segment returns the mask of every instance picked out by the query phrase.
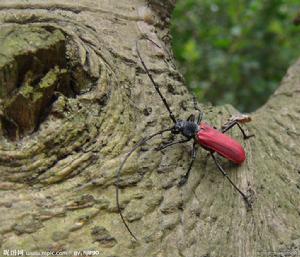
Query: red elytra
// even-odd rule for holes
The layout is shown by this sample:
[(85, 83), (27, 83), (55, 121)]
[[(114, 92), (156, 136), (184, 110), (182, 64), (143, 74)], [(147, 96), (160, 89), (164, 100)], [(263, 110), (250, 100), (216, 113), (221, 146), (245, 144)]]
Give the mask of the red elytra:
[(244, 150), (240, 143), (236, 141), (229, 136), (220, 132), (216, 129), (213, 128), (206, 123), (202, 121), (199, 126), (199, 130), (196, 137), (200, 145), (209, 150), (213, 150), (222, 156), (234, 163), (239, 164), (243, 163), (246, 158), (246, 155)]

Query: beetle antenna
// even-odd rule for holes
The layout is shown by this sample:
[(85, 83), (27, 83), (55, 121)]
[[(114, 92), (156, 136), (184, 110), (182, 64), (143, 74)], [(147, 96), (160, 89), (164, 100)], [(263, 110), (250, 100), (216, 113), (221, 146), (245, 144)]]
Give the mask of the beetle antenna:
[(126, 222), (124, 217), (122, 213), (119, 201), (119, 188), (121, 171), (127, 160), (136, 149), (147, 142), (149, 140), (156, 136), (165, 132), (173, 130), (171, 129), (173, 128), (168, 128), (155, 133), (149, 136), (144, 138), (137, 143), (127, 154), (121, 164), (118, 170), (117, 171), (116, 191), (116, 202), (118, 211), (123, 222), (126, 228), (133, 238), (137, 241), (138, 241), (136, 237), (130, 229), (127, 223)]
[[(165, 98), (162, 94), (160, 90), (158, 85), (157, 85), (149, 71), (142, 58), (139, 50), (138, 43), (139, 40), (137, 40), (136, 43), (136, 48), (138, 56), (149, 78), (154, 86), (155, 89), (161, 98), (163, 102), (169, 113), (169, 115), (173, 122), (176, 123), (176, 121), (175, 117), (170, 108)], [(156, 46), (160, 48), (158, 45), (151, 40), (149, 38), (149, 42), (150, 41), (156, 45)]]

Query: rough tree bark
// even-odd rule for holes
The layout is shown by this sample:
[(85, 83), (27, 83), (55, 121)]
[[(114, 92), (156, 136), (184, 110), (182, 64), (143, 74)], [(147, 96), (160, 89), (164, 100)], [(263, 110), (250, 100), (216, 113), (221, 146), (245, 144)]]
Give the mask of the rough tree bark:
[[(252, 195), (253, 210), (248, 212), (242, 199), (219, 173), (204, 151), (199, 154), (188, 183), (182, 189), (176, 186), (179, 178), (187, 169), (191, 145), (175, 146), (162, 152), (151, 150), (162, 140), (158, 137), (131, 157), (122, 174), (121, 204), (129, 224), (140, 240), (136, 243), (127, 232), (116, 211), (114, 182), (116, 170), (125, 154), (142, 136), (170, 126), (171, 122), (159, 98), (142, 68), (136, 54), (135, 41), (146, 35), (162, 46), (162, 50), (145, 41), (141, 43), (141, 51), (156, 80), (177, 116), (184, 119), (194, 110), (190, 96), (166, 49), (170, 49), (169, 20), (174, 1), (112, 0), (45, 1), (41, 0), (1, 0), (0, 5), (0, 69), (1, 73), (0, 96), (1, 139), (0, 160), (0, 256), (5, 249), (44, 250), (100, 250), (100, 256), (173, 256), (201, 257), (208, 256), (284, 256), (300, 250), (300, 139), (300, 108), (297, 102), (300, 91), (300, 62), (295, 63), (289, 70), (281, 85), (266, 104), (253, 114), (253, 122), (246, 127), (257, 136), (243, 143), (247, 153), (247, 161), (242, 167), (234, 167), (225, 160), (221, 160), (233, 181), (244, 191)], [(202, 106), (207, 121), (218, 127), (232, 114), (238, 113), (231, 105), (218, 107)], [(230, 134), (243, 142), (238, 129)]]

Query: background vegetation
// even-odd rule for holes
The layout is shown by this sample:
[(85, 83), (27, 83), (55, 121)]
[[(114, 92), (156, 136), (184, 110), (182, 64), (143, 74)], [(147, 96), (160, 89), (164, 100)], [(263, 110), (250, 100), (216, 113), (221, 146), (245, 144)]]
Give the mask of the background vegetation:
[(182, 72), (190, 89), (201, 102), (211, 102), (215, 104), (230, 103), (241, 111), (252, 111), (265, 103), (269, 95), (275, 90), (289, 65), (300, 55), (300, 46), (299, 42), (300, 28), (293, 25), (293, 21), (300, 9), (300, 0), (178, 0), (173, 16), (172, 22), (173, 50)]

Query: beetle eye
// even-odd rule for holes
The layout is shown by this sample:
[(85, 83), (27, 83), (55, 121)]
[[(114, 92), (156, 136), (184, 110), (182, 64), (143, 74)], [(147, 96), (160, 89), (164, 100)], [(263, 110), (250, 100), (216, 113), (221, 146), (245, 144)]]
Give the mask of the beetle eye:
[(171, 131), (171, 133), (175, 134), (179, 134), (180, 132), (179, 128), (176, 126), (175, 125)]
[(182, 127), (180, 122), (177, 122), (173, 128), (171, 132), (174, 134), (178, 134), (182, 131), (181, 130)]

